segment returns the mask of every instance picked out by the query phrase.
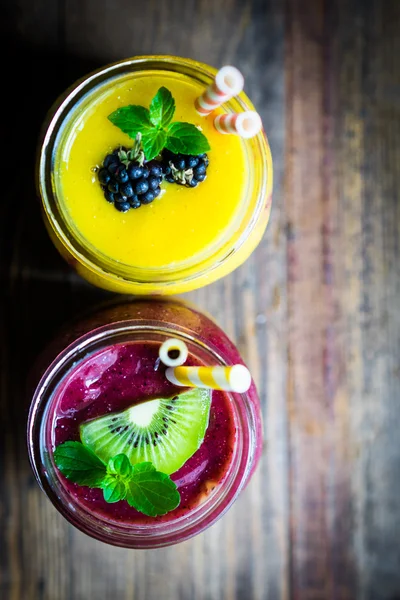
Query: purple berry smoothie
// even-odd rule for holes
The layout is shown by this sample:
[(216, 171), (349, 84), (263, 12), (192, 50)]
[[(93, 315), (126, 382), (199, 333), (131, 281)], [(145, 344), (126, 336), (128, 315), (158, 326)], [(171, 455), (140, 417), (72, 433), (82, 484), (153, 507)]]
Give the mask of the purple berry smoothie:
[(75, 485), (64, 478), (55, 465), (52, 455), (55, 445), (68, 440), (79, 440), (79, 424), (85, 420), (125, 409), (145, 397), (175, 395), (185, 390), (172, 385), (165, 379), (163, 366), (154, 370), (160, 344), (171, 336), (185, 341), (189, 349), (189, 364), (235, 364), (243, 362), (236, 347), (212, 319), (187, 303), (178, 300), (142, 299), (123, 301), (119, 298), (70, 324), (47, 346), (37, 364), (32, 378), (33, 396), (28, 422), (28, 446), (31, 463), (39, 484), (60, 513), (73, 525), (94, 538), (113, 545), (131, 548), (158, 548), (181, 542), (205, 530), (226, 512), (249, 481), (261, 455), (262, 439), (260, 404), (254, 382), (245, 394), (213, 392), (209, 424), (204, 441), (196, 453), (172, 476), (179, 489), (182, 501), (176, 510), (162, 517), (151, 518), (138, 513), (124, 502), (109, 504), (104, 502), (101, 491)]
[[(68, 440), (80, 440), (79, 427), (82, 422), (111, 413), (122, 411), (145, 399), (172, 396), (184, 390), (171, 384), (165, 377), (165, 368), (158, 360), (159, 343), (149, 341), (117, 344), (108, 347), (84, 360), (70, 372), (56, 392), (52, 417), (48, 423), (52, 448)], [(127, 525), (132, 524), (138, 525), (169, 521), (185, 516), (203, 501), (218, 486), (223, 483), (230, 467), (235, 441), (235, 420), (228, 395), (222, 392), (213, 391), (209, 424), (204, 441), (197, 451), (172, 477), (181, 495), (181, 502), (178, 508), (163, 516), (148, 517), (138, 512), (125, 501), (109, 504), (103, 498), (102, 490), (89, 488), (72, 483), (58, 473), (61, 482), (77, 503), (103, 519)], [(187, 364), (198, 365), (199, 361), (190, 355)]]

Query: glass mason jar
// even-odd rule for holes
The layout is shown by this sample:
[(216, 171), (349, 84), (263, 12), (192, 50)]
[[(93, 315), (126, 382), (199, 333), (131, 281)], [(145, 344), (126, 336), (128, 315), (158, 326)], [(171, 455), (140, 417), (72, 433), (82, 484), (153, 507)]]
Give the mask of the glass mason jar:
[(205, 364), (220, 365), (243, 363), (236, 348), (215, 322), (192, 306), (177, 300), (140, 299), (131, 302), (109, 306), (70, 327), (65, 333), (60, 335), (43, 353), (41, 360), (45, 368), (34, 392), (28, 420), (28, 447), (30, 459), (38, 483), (58, 510), (71, 524), (92, 537), (113, 545), (134, 548), (156, 548), (174, 544), (190, 538), (210, 526), (228, 510), (248, 481), (260, 457), (262, 442), (262, 431), (259, 399), (253, 382), (247, 393), (227, 393), (234, 418), (236, 434), (232, 456), (225, 477), (206, 498), (183, 516), (163, 522), (136, 524), (111, 521), (80, 503), (64, 484), (54, 463), (52, 431), (58, 390), (67, 376), (85, 359), (102, 349), (116, 343), (132, 341), (163, 341), (167, 338), (173, 337), (183, 340), (187, 345), (192, 356)]
[[(49, 113), (45, 122), (38, 155), (36, 180), (38, 192), (41, 198), (44, 218), (47, 229), (56, 247), (69, 264), (83, 277), (93, 284), (119, 293), (150, 294), (172, 294), (186, 292), (210, 283), (226, 275), (246, 260), (258, 244), (265, 230), (270, 215), (273, 171), (271, 155), (265, 134), (261, 132), (253, 138), (242, 141), (245, 159), (246, 180), (239, 208), (239, 219), (224, 234), (217, 244), (212, 244), (200, 255), (179, 263), (157, 268), (138, 268), (107, 257), (90, 244), (76, 229), (63, 205), (57, 186), (56, 156), (64, 141), (68, 127), (82, 108), (94, 101), (107, 89), (129, 77), (148, 71), (175, 73), (182, 75), (205, 88), (212, 82), (217, 69), (193, 60), (170, 56), (143, 56), (129, 59), (107, 66), (78, 81), (59, 98)], [(226, 112), (239, 112), (255, 109), (248, 97), (242, 93), (223, 105)]]

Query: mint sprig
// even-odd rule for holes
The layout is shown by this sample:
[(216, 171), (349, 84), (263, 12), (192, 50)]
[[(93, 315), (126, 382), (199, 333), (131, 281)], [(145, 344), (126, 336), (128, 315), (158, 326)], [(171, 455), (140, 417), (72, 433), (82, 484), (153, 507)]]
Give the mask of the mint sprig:
[(166, 87), (161, 87), (150, 103), (150, 119), (155, 127), (167, 127), (172, 120), (175, 110), (175, 101), (170, 91)]
[(132, 473), (132, 466), (129, 460), (125, 454), (119, 454), (114, 457), (110, 459), (107, 465), (107, 473), (111, 476), (117, 476), (124, 480), (129, 479)]
[(150, 160), (159, 154), (165, 146), (167, 140), (167, 136), (164, 130), (153, 129), (153, 130), (148, 132), (148, 134), (144, 136), (142, 141), (143, 149), (145, 155), (148, 160)]
[(129, 105), (116, 110), (108, 117), (111, 122), (118, 127), (125, 133), (134, 139), (138, 133), (142, 133), (142, 136), (148, 131), (153, 129), (154, 127), (150, 119), (150, 111), (142, 106), (133, 105)]
[(54, 452), (54, 459), (57, 466), (64, 476), (68, 479), (82, 486), (95, 487), (101, 487), (102, 482), (106, 474), (106, 467), (102, 461), (90, 450), (77, 441), (69, 441), (57, 446)]
[(126, 499), (130, 506), (148, 516), (156, 516), (165, 514), (176, 508), (180, 502), (180, 495), (175, 484), (167, 474), (160, 472), (149, 462), (138, 463), (133, 466), (125, 454), (119, 454), (109, 460), (107, 466), (90, 450), (80, 442), (68, 441), (56, 447), (54, 454), (54, 459), (57, 467), (66, 478), (75, 483), (92, 488), (99, 488), (103, 490), (103, 496), (106, 502), (113, 503)]
[(132, 138), (136, 139), (137, 134), (141, 134), (143, 150), (147, 160), (151, 160), (160, 154), (164, 147), (175, 153), (190, 154), (198, 155), (209, 151), (210, 147), (207, 139), (201, 131), (193, 124), (184, 122), (171, 122), (175, 111), (175, 101), (170, 91), (166, 87), (161, 87), (150, 103), (149, 109), (138, 105), (131, 105), (119, 108), (108, 116), (109, 120)]
[(125, 482), (121, 480), (116, 476), (105, 476), (102, 486), (103, 492), (103, 496), (106, 502), (111, 503), (115, 503), (126, 498), (127, 492), (127, 487)]
[(156, 516), (165, 514), (179, 505), (180, 500), (180, 496), (175, 484), (167, 474), (157, 471), (152, 463), (146, 462), (134, 464), (132, 476), (128, 485), (128, 493), (126, 498), (129, 504), (139, 511), (149, 516)]
[[(182, 122), (174, 122), (169, 125), (167, 132), (167, 137), (166, 146), (172, 153), (191, 154), (196, 155), (201, 154), (209, 150), (209, 146), (205, 137), (193, 124)], [(204, 139), (206, 142), (208, 147), (205, 147)]]

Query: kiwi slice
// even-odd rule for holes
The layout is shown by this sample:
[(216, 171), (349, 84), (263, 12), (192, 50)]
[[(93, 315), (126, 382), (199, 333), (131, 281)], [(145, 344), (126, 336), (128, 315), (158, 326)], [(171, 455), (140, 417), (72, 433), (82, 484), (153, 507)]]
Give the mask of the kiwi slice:
[(145, 401), (118, 413), (113, 413), (82, 423), (80, 427), (81, 442), (106, 463), (111, 458), (121, 453), (126, 454), (132, 464), (149, 461), (158, 470), (167, 474), (174, 473), (195, 453), (203, 441), (208, 424), (211, 400), (210, 390), (194, 388), (171, 398), (161, 398)]

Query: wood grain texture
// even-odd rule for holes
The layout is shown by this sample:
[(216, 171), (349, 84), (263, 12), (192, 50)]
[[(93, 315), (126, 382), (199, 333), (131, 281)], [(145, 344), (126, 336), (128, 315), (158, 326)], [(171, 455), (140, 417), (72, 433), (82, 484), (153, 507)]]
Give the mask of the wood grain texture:
[(342, 385), (343, 351), (337, 302), (341, 292), (337, 279), (341, 267), (340, 234), (337, 219), (339, 209), (334, 142), (335, 95), (333, 43), (333, 14), (323, 2), (309, 3), (306, 12), (294, 1), (288, 4), (288, 38), (286, 58), (287, 88), (287, 135), (285, 204), (288, 233), (287, 247), (288, 259), (288, 402), (290, 450), (291, 544), (291, 587), (296, 598), (355, 598), (354, 556), (351, 545), (351, 500), (349, 486), (349, 461), (347, 405), (347, 392)]
[(285, 212), (288, 222), (288, 400), (290, 455), (291, 590), (294, 598), (398, 598), (400, 573), (398, 484), (400, 472), (400, 452), (395, 429), (400, 407), (398, 374), (395, 366), (400, 335), (396, 294), (400, 270), (394, 263), (399, 239), (398, 192), (393, 186), (399, 172), (392, 159), (400, 153), (394, 135), (400, 124), (399, 70), (392, 57), (398, 55), (399, 3), (342, 1), (332, 3), (310, 2), (305, 6), (293, 0), (287, 4), (286, 90), (287, 122)]
[[(400, 412), (400, 270), (399, 266), (400, 102), (400, 5), (398, 0), (233, 0), (172, 2), (119, 0), (5, 0), (0, 29), (4, 60), (3, 79), (11, 84), (13, 112), (7, 96), (7, 118), (2, 122), (9, 155), (25, 158), (8, 161), (9, 178), (3, 181), (0, 227), (0, 596), (1, 600), (149, 600), (160, 598), (167, 600), (395, 600), (400, 598), (400, 445), (397, 425)], [(62, 262), (45, 234), (35, 199), (32, 174), (35, 142), (42, 117), (56, 95), (76, 78), (106, 62), (133, 54), (170, 53), (193, 57), (217, 66), (228, 62), (236, 65), (245, 73), (246, 89), (261, 113), (274, 155), (275, 176), (274, 205), (267, 233), (253, 256), (229, 278), (186, 296), (211, 313), (236, 342), (252, 370), (260, 392), (265, 426), (265, 448), (261, 463), (249, 486), (228, 514), (209, 531), (176, 547), (154, 551), (131, 551), (107, 547), (74, 530), (56, 512), (36, 485), (27, 460), (25, 432), (28, 403), (24, 381), (36, 354), (64, 321), (110, 295), (84, 283)]]

